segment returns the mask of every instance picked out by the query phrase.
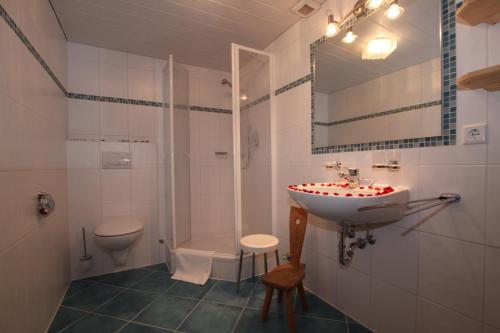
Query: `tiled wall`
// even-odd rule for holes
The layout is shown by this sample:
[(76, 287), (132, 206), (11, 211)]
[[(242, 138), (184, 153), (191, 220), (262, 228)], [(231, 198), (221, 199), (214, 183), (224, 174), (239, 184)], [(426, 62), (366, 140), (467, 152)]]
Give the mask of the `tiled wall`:
[[(68, 102), (69, 118), (69, 129), (67, 145), (68, 187), (70, 237), (72, 275), (74, 279), (85, 276), (103, 274), (118, 269), (142, 266), (158, 262), (159, 258), (158, 177), (157, 147), (161, 134), (161, 107), (95, 101), (70, 98)], [(68, 90), (73, 93), (149, 101), (162, 101), (163, 70), (166, 61), (72, 43), (68, 43)], [(102, 250), (93, 240), (93, 231), (96, 226), (112, 216), (134, 216), (142, 220), (145, 226), (144, 233), (131, 249), (126, 267), (115, 267), (109, 255)], [(102, 152), (123, 151), (132, 153), (132, 169), (101, 169)], [(94, 259), (93, 269), (87, 271), (81, 271), (78, 260), (82, 254), (81, 227), (85, 227), (88, 235), (88, 248)]]
[[(448, 332), (487, 333), (500, 332), (500, 212), (498, 205), (500, 180), (500, 94), (482, 91), (458, 91), (458, 124), (459, 138), (457, 145), (446, 147), (431, 147), (399, 150), (403, 170), (397, 173), (370, 169), (375, 152), (360, 152), (311, 155), (311, 126), (310, 83), (308, 82), (276, 96), (277, 125), (274, 133), (277, 139), (278, 163), (277, 225), (281, 243), (285, 249), (288, 237), (288, 217), (290, 200), (286, 191), (287, 184), (310, 181), (325, 181), (335, 179), (335, 174), (326, 170), (322, 165), (326, 161), (341, 161), (347, 165), (360, 168), (362, 177), (373, 176), (376, 180), (409, 187), (413, 198), (433, 196), (448, 191), (461, 193), (464, 199), (460, 202), (431, 214), (427, 213), (410, 217), (398, 223), (375, 230), (377, 244), (365, 250), (357, 251), (350, 267), (341, 267), (337, 260), (338, 228), (331, 223), (311, 216), (305, 247), (305, 259), (307, 266), (307, 286), (323, 298), (378, 332)], [(309, 74), (309, 44), (322, 35), (327, 19), (322, 10), (312, 17), (298, 22), (266, 49), (277, 56), (276, 78), (278, 88)], [(469, 27), (457, 23), (458, 74), (500, 63), (500, 25)], [(466, 146), (461, 144), (461, 125), (488, 122), (488, 144)], [(333, 9), (337, 17), (351, 8), (355, 1), (330, 1), (322, 6)]]
[[(43, 332), (48, 326), (63, 296), (69, 280), (69, 257), (67, 235), (67, 203), (65, 135), (67, 130), (66, 99), (64, 94), (5, 20), (0, 15), (0, 184), (2, 184), (0, 218), (0, 274), (1, 278), (0, 297), (0, 332)], [(44, 1), (28, 1), (0, 0), (0, 11), (4, 10), (36, 49), (38, 53), (57, 75), (61, 81), (66, 82), (66, 42), (48, 2)], [(41, 190), (51, 193), (56, 202), (56, 211), (51, 215), (42, 219), (36, 212), (36, 193)]]
[[(231, 114), (210, 112), (191, 111), (189, 115), (190, 127), (190, 152), (191, 218), (191, 236), (192, 240), (201, 239), (223, 237), (234, 235), (234, 202), (233, 197), (232, 118)], [(189, 71), (190, 91), (190, 105), (222, 109), (231, 109), (231, 89), (228, 85), (222, 86), (220, 81), (224, 78), (231, 80), (231, 74), (226, 72), (218, 71), (192, 66), (182, 65)], [(215, 152), (226, 152), (226, 155), (216, 155)]]

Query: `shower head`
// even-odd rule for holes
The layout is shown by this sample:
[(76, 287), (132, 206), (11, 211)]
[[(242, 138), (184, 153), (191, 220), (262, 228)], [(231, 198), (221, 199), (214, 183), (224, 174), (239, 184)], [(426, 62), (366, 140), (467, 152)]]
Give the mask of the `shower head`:
[(230, 81), (224, 78), (224, 79), (221, 80), (221, 84), (224, 85), (230, 85), (228, 86), (232, 87), (232, 85)]

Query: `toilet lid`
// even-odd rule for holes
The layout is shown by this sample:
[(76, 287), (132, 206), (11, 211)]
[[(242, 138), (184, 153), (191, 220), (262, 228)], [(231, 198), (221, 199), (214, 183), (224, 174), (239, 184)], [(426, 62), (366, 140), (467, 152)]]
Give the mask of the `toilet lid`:
[(117, 217), (110, 219), (96, 227), (94, 231), (95, 235), (98, 236), (105, 237), (120, 236), (135, 233), (140, 231), (144, 228), (143, 224), (139, 219), (132, 217)]

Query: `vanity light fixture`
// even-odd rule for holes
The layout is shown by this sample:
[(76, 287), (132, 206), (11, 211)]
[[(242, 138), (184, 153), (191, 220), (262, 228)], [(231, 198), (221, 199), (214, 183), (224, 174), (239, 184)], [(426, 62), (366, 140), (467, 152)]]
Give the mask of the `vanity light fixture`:
[(369, 41), (366, 46), (363, 50), (362, 55), (362, 60), (382, 60), (387, 58), (397, 47), (397, 40), (392, 38), (376, 38)]
[(342, 43), (349, 44), (353, 43), (357, 38), (358, 36), (353, 33), (352, 28), (353, 27), (350, 27), (347, 32), (345, 36), (341, 39)]
[(404, 13), (404, 9), (403, 7), (399, 5), (397, 0), (395, 0), (385, 12), (386, 13), (384, 13), (387, 18), (391, 20), (394, 20), (398, 18)]
[(329, 9), (326, 13), (328, 16), (328, 22), (325, 33), (325, 36), (329, 38), (330, 37), (332, 37), (336, 35), (340, 32), (340, 28), (338, 24), (334, 19), (334, 16)]
[(383, 5), (385, 0), (368, 0), (366, 3), (366, 7), (369, 9), (373, 10), (378, 8)]

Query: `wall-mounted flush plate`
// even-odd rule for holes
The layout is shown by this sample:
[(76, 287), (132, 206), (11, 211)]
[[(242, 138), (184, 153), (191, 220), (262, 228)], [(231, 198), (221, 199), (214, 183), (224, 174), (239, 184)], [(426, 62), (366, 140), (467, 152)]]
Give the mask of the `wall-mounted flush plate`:
[(463, 144), (465, 145), (476, 144), (486, 143), (487, 136), (486, 129), (486, 124), (482, 123), (484, 124), (466, 125), (462, 127), (463, 139)]
[(102, 169), (130, 169), (132, 166), (132, 157), (130, 152), (102, 152)]

